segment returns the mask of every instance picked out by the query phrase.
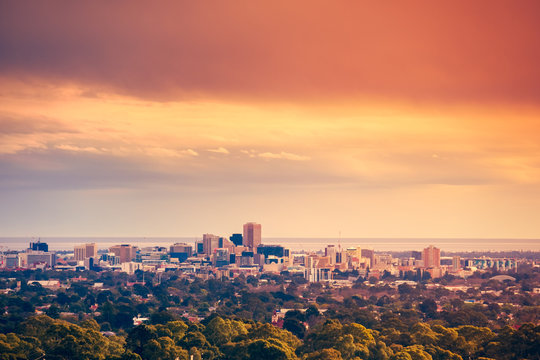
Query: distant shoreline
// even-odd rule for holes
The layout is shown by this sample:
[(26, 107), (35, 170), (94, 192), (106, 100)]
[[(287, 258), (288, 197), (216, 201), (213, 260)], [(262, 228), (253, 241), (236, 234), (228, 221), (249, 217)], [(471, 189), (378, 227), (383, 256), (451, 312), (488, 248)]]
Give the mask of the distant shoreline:
[[(488, 238), (484, 239), (472, 238), (340, 238), (327, 238), (271, 237), (263, 238), (263, 244), (276, 245), (281, 245), (294, 251), (304, 250), (309, 251), (323, 250), (327, 245), (341, 246), (342, 248), (353, 247), (367, 248), (379, 251), (402, 251), (419, 250), (429, 245), (433, 245), (440, 248), (444, 252), (505, 251), (540, 251), (540, 239), (532, 239)], [(49, 244), (49, 249), (54, 251), (69, 250), (78, 244), (95, 242), (101, 250), (117, 244), (126, 243), (141, 247), (154, 246), (160, 246), (167, 247), (177, 242), (193, 244), (203, 236), (191, 237), (67, 237), (0, 237), (0, 251), (11, 250), (22, 250), (28, 247), (29, 242), (39, 240)]]

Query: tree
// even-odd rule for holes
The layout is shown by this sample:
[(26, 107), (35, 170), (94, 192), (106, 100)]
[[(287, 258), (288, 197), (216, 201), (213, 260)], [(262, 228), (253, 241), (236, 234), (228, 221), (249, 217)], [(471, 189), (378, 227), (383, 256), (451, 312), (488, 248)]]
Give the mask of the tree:
[(303, 323), (302, 322), (295, 318), (285, 318), (283, 324), (283, 329), (289, 331), (299, 338), (299, 339), (303, 339), (306, 331), (306, 329)]
[(253, 360), (293, 360), (297, 359), (293, 349), (292, 349), (286, 344), (276, 339), (259, 339), (251, 342), (247, 347), (247, 351), (248, 359)]
[(130, 331), (126, 340), (126, 348), (132, 351), (137, 354), (142, 355), (144, 347), (150, 340), (157, 340), (157, 332), (155, 327), (150, 325), (146, 325), (142, 324), (134, 328)]
[(437, 304), (433, 299), (429, 298), (420, 303), (418, 307), (420, 311), (424, 313), (427, 317), (432, 318), (436, 317), (437, 309)]
[(187, 350), (175, 345), (174, 341), (168, 337), (161, 337), (157, 339), (152, 339), (145, 344), (143, 348), (142, 355), (142, 359), (149, 359), (162, 360), (175, 359), (188, 360), (188, 354)]
[(46, 315), (54, 319), (58, 319), (60, 315), (60, 310), (57, 306), (53, 304), (45, 311)]
[(334, 349), (324, 349), (319, 351), (318, 351), (308, 354), (305, 360), (341, 360), (343, 359), (340, 352), (338, 350)]
[(0, 334), (0, 360), (23, 359), (29, 359), (40, 355), (44, 353), (42, 349), (38, 345), (38, 339), (33, 338), (34, 341), (27, 339), (26, 341), (21, 339), (19, 336), (13, 333), (9, 333), (7, 334)]

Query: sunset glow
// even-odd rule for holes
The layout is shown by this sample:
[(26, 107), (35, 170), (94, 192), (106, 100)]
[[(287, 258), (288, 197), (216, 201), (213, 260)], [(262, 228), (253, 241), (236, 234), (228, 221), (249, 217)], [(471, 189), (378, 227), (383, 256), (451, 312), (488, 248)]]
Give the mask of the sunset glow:
[(149, 9), (144, 2), (43, 3), (1, 2), (0, 11), (0, 225), (5, 235), (32, 236), (88, 235), (127, 236), (193, 236), (204, 232), (231, 233), (244, 222), (255, 220), (264, 225), (264, 236), (292, 236), (349, 237), (539, 237), (540, 183), (540, 6), (537, 1), (417, 2), (412, 6), (397, 2), (331, 4), (320, 2), (215, 3), (179, 2)]

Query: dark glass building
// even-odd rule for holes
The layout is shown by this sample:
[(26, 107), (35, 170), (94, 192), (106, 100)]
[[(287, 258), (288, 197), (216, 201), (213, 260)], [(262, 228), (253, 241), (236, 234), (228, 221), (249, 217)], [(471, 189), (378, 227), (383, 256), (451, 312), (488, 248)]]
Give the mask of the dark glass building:
[(257, 248), (257, 254), (265, 255), (263, 256), (266, 258), (272, 255), (272, 256), (281, 257), (287, 256), (286, 251), (283, 246), (275, 245), (259, 245)]
[(47, 243), (43, 243), (39, 240), (36, 242), (30, 242), (29, 250), (30, 249), (34, 251), (39, 251), (48, 252), (48, 245)]
[(242, 246), (243, 244), (243, 235), (241, 234), (232, 234), (229, 239), (235, 246)]

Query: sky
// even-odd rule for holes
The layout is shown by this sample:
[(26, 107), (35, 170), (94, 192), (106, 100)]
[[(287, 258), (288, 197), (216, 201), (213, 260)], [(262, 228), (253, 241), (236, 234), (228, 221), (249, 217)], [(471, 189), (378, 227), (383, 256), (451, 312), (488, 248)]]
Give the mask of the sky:
[(540, 238), (540, 21), (540, 3), (536, 1), (366, 1), (245, 1), (223, 2), (168, 1), (150, 4), (140, 1), (59, 1), (37, 2), (0, 0), (0, 236), (201, 236), (204, 232), (225, 235), (242, 231), (242, 224), (251, 221), (262, 223), (263, 237), (393, 237)]

